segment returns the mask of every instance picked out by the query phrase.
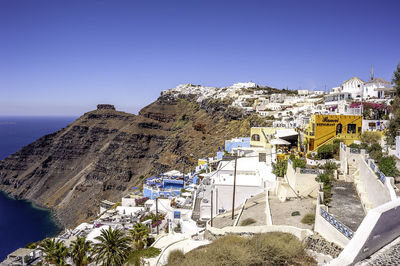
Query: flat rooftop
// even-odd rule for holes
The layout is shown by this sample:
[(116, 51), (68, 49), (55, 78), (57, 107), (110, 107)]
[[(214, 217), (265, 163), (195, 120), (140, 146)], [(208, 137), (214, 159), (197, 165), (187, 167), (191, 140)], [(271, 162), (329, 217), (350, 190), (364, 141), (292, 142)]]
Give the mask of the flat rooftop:
[(334, 215), (334, 217), (347, 226), (355, 232), (358, 228), (365, 216), (360, 200), (354, 186), (352, 182), (337, 181), (332, 184), (332, 190), (331, 188), (332, 196), (328, 210), (330, 214)]

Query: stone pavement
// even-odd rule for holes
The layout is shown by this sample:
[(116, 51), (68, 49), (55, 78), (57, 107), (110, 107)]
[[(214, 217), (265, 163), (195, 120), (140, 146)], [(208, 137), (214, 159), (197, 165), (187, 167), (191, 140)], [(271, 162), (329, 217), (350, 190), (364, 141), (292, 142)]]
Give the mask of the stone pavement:
[[(316, 199), (310, 198), (301, 198), (303, 199), (295, 198), (291, 199), (284, 202), (280, 202), (276, 196), (270, 196), (269, 199), (270, 211), (271, 209), (272, 223), (275, 225), (289, 225), (304, 229), (312, 229), (313, 226), (301, 223), (302, 218), (308, 213), (315, 214), (316, 203)], [(292, 216), (292, 212), (298, 211), (301, 214), (297, 216)]]
[(249, 218), (254, 219), (255, 223), (251, 224), (251, 226), (266, 225), (266, 192), (256, 195), (248, 200), (247, 201), (243, 210), (242, 214), (239, 219), (237, 226), (241, 226), (241, 223), (245, 220)]
[(355, 232), (361, 223), (365, 216), (360, 200), (352, 182), (337, 181), (332, 184), (332, 196), (328, 211), (337, 219), (348, 227)]
[(382, 249), (378, 251), (369, 258), (357, 263), (358, 264), (354, 264), (358, 266), (381, 265), (400, 265), (400, 237), (399, 237), (386, 246), (382, 248)]

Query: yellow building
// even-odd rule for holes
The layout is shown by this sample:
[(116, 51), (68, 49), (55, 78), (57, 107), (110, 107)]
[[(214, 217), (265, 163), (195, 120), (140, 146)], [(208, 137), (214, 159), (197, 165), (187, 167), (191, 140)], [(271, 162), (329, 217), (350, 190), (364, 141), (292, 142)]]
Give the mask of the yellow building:
[(347, 146), (354, 142), (354, 140), (359, 140), (362, 129), (362, 116), (348, 115), (312, 115), (310, 119), (309, 124), (306, 129), (304, 136), (306, 146), (308, 151), (315, 151), (321, 146), (325, 144), (331, 144), (334, 139), (341, 139)]
[(201, 166), (207, 164), (207, 159), (198, 159), (198, 166)]
[(256, 147), (271, 148), (272, 144), (269, 144), (269, 140), (275, 135), (276, 131), (284, 128), (264, 127), (253, 127), (251, 128), (250, 139), (250, 146), (252, 147)]

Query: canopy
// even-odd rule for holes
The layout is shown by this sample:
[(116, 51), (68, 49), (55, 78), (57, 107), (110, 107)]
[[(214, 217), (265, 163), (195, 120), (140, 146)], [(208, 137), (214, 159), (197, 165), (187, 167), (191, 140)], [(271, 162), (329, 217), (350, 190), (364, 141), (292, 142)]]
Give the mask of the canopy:
[(274, 139), (270, 140), (270, 144), (277, 145), (290, 145), (290, 142), (287, 141), (282, 139), (276, 138), (278, 139)]
[(275, 136), (277, 138), (283, 138), (291, 136), (296, 136), (298, 135), (298, 131), (297, 133), (294, 129), (280, 129), (282, 130), (277, 130)]

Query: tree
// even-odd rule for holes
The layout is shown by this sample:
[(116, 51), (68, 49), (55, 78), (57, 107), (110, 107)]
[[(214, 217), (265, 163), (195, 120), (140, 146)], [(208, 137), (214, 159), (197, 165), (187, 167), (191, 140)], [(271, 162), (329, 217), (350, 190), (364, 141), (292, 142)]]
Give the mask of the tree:
[(367, 131), (363, 133), (362, 133), (360, 138), (362, 142), (367, 143), (369, 145), (373, 144), (374, 143), (378, 143), (380, 141), (381, 137), (380, 133), (378, 132), (373, 132)]
[(53, 239), (49, 239), (47, 238), (40, 243), (38, 248), (44, 253), (44, 259), (46, 263), (50, 264), (63, 265), (67, 265), (65, 261), (69, 254), (68, 255), (68, 250), (66, 246), (64, 245), (62, 241)]
[(79, 237), (74, 241), (72, 242), (72, 246), (70, 249), (70, 255), (73, 261), (76, 266), (81, 266), (88, 265), (92, 260), (90, 254), (92, 250), (92, 242), (90, 241), (86, 241), (86, 237)]
[(149, 234), (149, 228), (141, 223), (137, 223), (133, 226), (135, 227), (131, 230), (130, 231), (132, 238), (133, 241), (136, 248), (137, 249), (143, 249), (147, 243), (147, 238)]
[(396, 69), (394, 72), (394, 77), (392, 81), (396, 90), (396, 95), (395, 99), (392, 104), (392, 108), (391, 109), (393, 114), (393, 118), (391, 119), (389, 124), (387, 134), (386, 132), (388, 143), (390, 144), (394, 144), (395, 140), (395, 138), (398, 134), (400, 129), (400, 64), (398, 64)]
[(285, 173), (286, 175), (287, 167), (287, 160), (278, 160), (276, 164), (273, 163), (273, 172), (276, 176), (280, 177), (284, 177)]
[(118, 265), (122, 265), (127, 258), (131, 249), (130, 244), (130, 239), (127, 237), (118, 229), (113, 230), (110, 226), (108, 230), (102, 229), (101, 231), (101, 235), (95, 238), (97, 240), (101, 242), (94, 245), (93, 252), (95, 254), (95, 258), (96, 264), (100, 264), (110, 266)]

